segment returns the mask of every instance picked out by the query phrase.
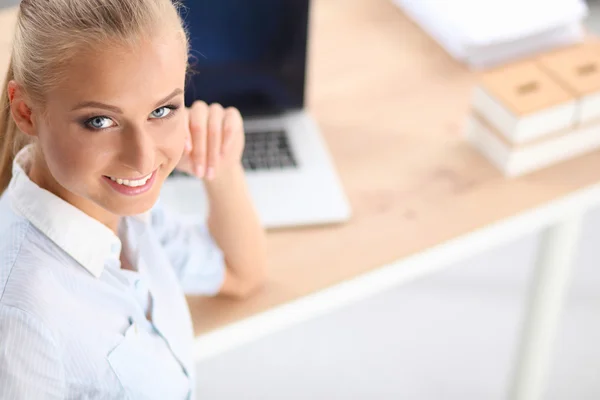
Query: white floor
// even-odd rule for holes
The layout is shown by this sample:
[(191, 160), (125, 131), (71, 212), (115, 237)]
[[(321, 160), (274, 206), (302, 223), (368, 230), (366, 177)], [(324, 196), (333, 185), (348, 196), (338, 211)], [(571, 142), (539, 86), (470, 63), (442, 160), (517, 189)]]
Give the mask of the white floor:
[[(263, 400), (328, 399), (385, 400), (399, 399), (420, 400), (471, 400), (505, 399), (529, 274), (532, 270), (537, 242), (536, 236), (526, 238), (457, 266), (439, 275), (394, 290), (332, 314), (284, 331), (198, 365), (198, 382), (200, 398), (215, 400), (226, 399)], [(547, 393), (544, 398), (550, 400), (600, 400), (600, 210), (590, 213), (585, 225), (581, 250), (555, 349)], [(590, 27), (600, 34), (600, 2), (595, 2)]]
[[(529, 237), (452, 268), (439, 275), (397, 289), (330, 315), (290, 329), (200, 364), (198, 372), (200, 393), (207, 399), (324, 399), (363, 399), (367, 400), (408, 399), (428, 400), (451, 399), (461, 400), (504, 399), (509, 375), (528, 277), (534, 260), (537, 238)], [(592, 213), (586, 224), (582, 249), (556, 348), (547, 399), (574, 400), (600, 399), (600, 272), (596, 263), (600, 238), (600, 210)]]

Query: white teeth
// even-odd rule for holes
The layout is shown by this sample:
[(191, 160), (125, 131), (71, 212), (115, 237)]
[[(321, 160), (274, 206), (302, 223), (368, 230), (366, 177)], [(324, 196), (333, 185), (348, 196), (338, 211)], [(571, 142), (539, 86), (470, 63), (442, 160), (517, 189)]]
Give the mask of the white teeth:
[(111, 180), (121, 185), (127, 186), (130, 187), (137, 187), (145, 185), (150, 178), (152, 177), (152, 173), (147, 176), (141, 179), (137, 180), (130, 180), (111, 177), (109, 177)]

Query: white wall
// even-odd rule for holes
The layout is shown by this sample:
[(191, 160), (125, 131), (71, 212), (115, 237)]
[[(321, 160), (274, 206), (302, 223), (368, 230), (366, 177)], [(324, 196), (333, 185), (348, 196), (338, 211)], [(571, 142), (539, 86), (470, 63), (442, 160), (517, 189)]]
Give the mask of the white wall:
[(20, 0), (0, 0), (0, 8), (2, 8), (16, 5), (16, 4), (20, 3)]

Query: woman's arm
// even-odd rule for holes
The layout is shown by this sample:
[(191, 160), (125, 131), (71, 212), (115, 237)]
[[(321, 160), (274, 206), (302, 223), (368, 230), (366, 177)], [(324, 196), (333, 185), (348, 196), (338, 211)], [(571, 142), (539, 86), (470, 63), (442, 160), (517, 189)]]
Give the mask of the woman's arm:
[(205, 183), (209, 202), (209, 211), (208, 226), (211, 234), (225, 255), (226, 268), (225, 277), (220, 293), (241, 298), (246, 297), (255, 291), (264, 281), (266, 273), (266, 252), (265, 235), (249, 195), (242, 166), (239, 165), (220, 174), (213, 180)]
[(201, 101), (196, 101), (189, 110), (189, 139), (184, 156), (178, 167), (179, 169), (195, 175), (204, 180), (205, 186), (209, 201), (209, 211), (208, 226), (211, 234), (224, 254), (226, 266), (225, 277), (220, 293), (240, 298), (247, 297), (264, 282), (266, 272), (266, 246), (265, 234), (251, 200), (246, 183), (241, 159), (245, 143), (245, 136), (242, 117), (236, 108), (224, 108), (218, 104), (208, 105)]

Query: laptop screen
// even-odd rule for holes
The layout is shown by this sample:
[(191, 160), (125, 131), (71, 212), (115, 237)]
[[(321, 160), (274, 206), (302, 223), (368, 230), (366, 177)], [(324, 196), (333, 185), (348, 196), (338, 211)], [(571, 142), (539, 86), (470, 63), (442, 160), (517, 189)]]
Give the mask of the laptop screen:
[(196, 98), (210, 103), (217, 102), (225, 106), (236, 106), (244, 116), (272, 114), (303, 107), (306, 72), (307, 32), (309, 9), (309, 0), (187, 0), (182, 14), (190, 36), (191, 44), (191, 64), (193, 72), (188, 81), (186, 92), (186, 103), (188, 107)]

